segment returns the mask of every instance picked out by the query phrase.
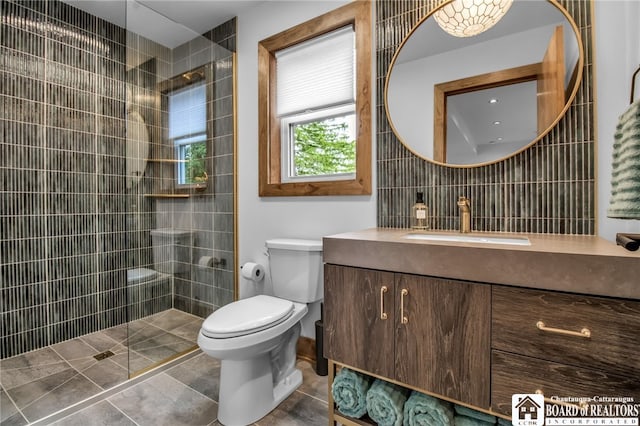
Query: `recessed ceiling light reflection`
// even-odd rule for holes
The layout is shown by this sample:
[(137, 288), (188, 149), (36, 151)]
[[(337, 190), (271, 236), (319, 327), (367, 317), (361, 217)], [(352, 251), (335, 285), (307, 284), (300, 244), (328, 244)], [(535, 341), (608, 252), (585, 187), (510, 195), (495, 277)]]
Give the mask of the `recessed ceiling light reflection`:
[(494, 104), (498, 103), (498, 100), (494, 98), (493, 98), (488, 101), (490, 104)]
[(501, 123), (501, 121), (494, 121), (493, 124), (496, 125), (500, 125)]

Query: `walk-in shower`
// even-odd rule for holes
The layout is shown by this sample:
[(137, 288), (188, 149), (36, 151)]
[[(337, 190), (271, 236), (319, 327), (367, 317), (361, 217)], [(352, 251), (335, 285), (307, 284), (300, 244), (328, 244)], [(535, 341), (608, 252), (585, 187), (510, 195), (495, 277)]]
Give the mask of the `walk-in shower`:
[(33, 422), (195, 348), (195, 340), (203, 317), (236, 298), (235, 200), (235, 18), (212, 24), (210, 31), (194, 31), (154, 10), (148, 1), (118, 0), (100, 2), (0, 0), (0, 301), (0, 422), (19, 424)]

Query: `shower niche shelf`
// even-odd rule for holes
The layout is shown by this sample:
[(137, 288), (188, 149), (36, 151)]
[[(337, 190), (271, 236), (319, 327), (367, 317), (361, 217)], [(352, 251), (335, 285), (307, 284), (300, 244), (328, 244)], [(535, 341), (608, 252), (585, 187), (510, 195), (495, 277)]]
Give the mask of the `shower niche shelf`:
[(149, 198), (189, 198), (190, 194), (186, 193), (180, 194), (171, 194), (153, 193), (151, 194), (144, 194), (144, 197)]
[(149, 158), (144, 160), (148, 162), (161, 163), (185, 163), (188, 161), (186, 160), (171, 159), (155, 158)]

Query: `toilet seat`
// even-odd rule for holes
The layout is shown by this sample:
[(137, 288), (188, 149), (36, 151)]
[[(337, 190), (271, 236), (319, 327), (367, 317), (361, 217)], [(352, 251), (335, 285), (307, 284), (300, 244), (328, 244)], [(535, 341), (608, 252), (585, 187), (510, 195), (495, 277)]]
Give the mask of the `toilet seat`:
[(201, 331), (206, 337), (222, 339), (242, 336), (255, 333), (272, 327), (286, 320), (293, 314), (294, 308), (293, 302), (287, 300), (265, 295), (259, 295), (237, 301), (224, 306), (213, 313), (204, 321)]
[(136, 268), (127, 270), (127, 284), (135, 284), (147, 281), (154, 279), (157, 275), (157, 271), (151, 269), (145, 268)]

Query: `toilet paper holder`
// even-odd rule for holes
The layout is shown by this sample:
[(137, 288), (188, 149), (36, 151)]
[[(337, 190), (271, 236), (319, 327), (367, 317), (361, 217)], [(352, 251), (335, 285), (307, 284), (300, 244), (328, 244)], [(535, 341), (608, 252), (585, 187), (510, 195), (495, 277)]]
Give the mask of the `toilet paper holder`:
[(220, 258), (209, 256), (202, 256), (197, 264), (201, 267), (212, 267), (216, 268), (225, 267), (227, 263), (225, 258)]

